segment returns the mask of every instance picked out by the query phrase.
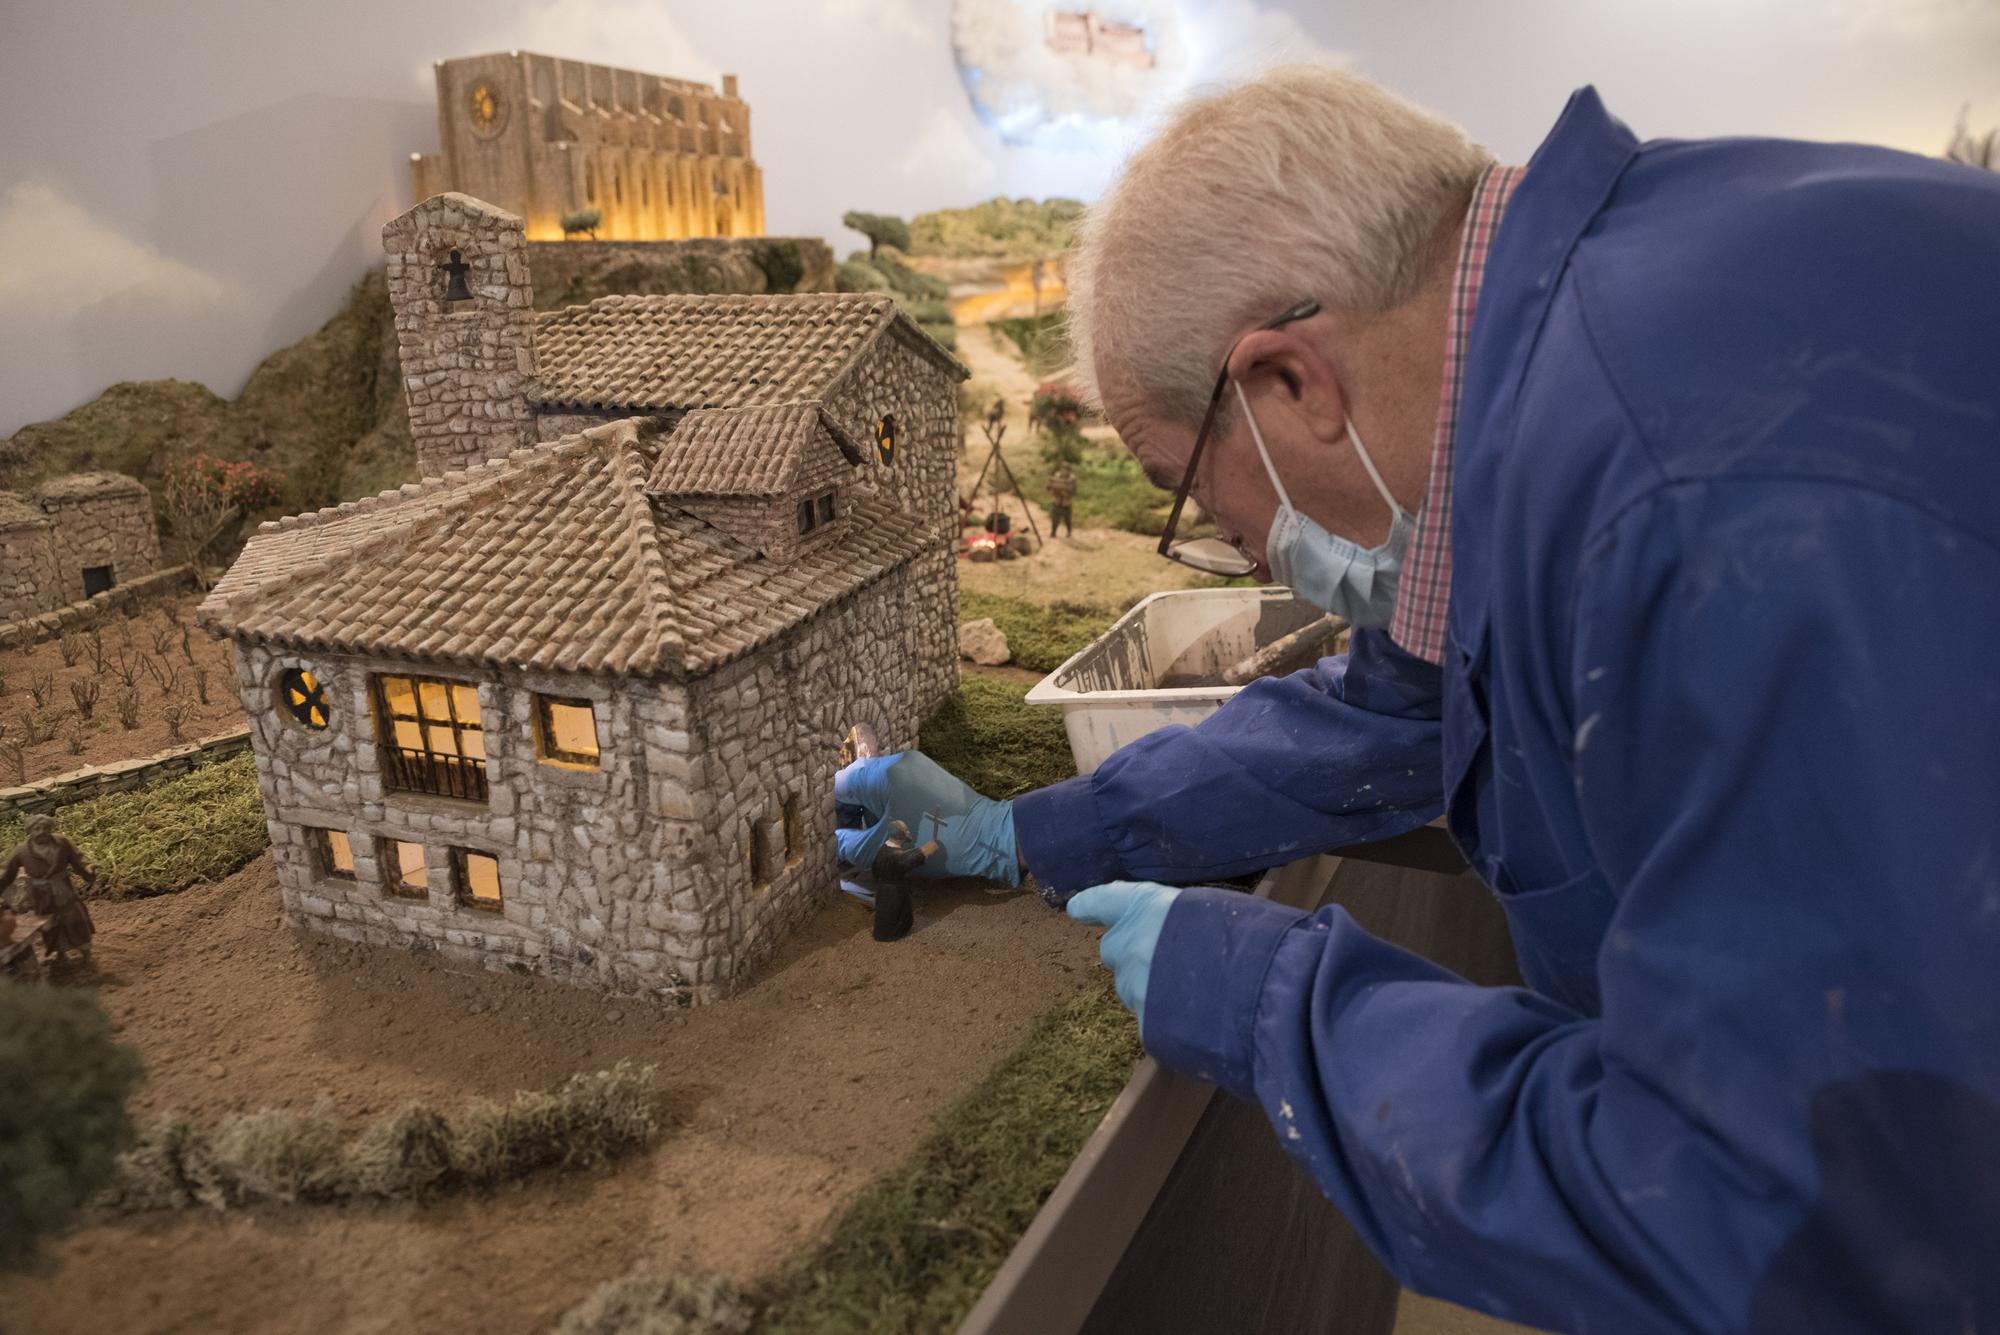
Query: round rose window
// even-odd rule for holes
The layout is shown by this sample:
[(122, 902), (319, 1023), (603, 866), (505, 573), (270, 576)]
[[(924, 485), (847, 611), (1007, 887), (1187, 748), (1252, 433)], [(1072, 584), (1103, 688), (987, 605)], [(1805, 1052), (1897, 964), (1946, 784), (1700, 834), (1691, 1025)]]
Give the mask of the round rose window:
[(294, 721), (312, 730), (322, 730), (328, 725), (329, 713), (324, 684), (309, 669), (289, 668), (282, 672), (279, 683), (280, 703)]

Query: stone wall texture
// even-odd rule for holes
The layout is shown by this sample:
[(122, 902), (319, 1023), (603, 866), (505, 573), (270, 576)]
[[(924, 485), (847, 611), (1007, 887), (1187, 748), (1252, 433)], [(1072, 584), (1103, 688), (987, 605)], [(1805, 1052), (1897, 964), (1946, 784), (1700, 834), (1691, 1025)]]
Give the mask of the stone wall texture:
[[(532, 289), (521, 219), (479, 200), (448, 193), (428, 199), (384, 226), (388, 282), (420, 476), (433, 478), (535, 442), (534, 426), (525, 391), (535, 369)], [(448, 303), (448, 263), (456, 249), (472, 299)]]
[[(853, 723), (867, 721), (891, 746), (912, 746), (934, 679), (906, 669), (934, 633), (920, 622), (920, 571), (906, 566), (830, 607), (747, 658), (688, 684), (440, 667), (347, 655), (283, 652), (239, 642), (236, 658), (286, 914), (302, 930), (377, 944), (428, 947), (490, 968), (518, 965), (577, 983), (681, 1004), (713, 1000), (729, 993), (834, 886), (832, 784), (841, 738)], [(384, 672), (429, 675), (478, 686), (490, 797), (483, 804), (394, 790), (381, 763), (369, 679)], [(535, 695), (592, 701), (602, 767), (585, 771), (551, 765), (537, 754)], [(452, 849), (489, 853), (498, 860), (504, 900), (499, 912), (462, 903), (454, 889)], [(310, 670), (326, 688), (331, 717), (324, 730), (309, 730), (276, 705), (280, 673), (289, 666)], [(429, 886), (422, 899), (391, 894), (385, 839), (422, 844)], [(352, 879), (328, 875), (316, 847), (318, 829), (346, 833), (356, 862)]]
[(135, 478), (115, 473), (84, 473), (51, 479), (27, 495), (0, 491), (0, 621), (10, 621), (57, 609), (87, 598), (85, 570), (108, 570), (113, 587), (157, 571), (161, 561), (151, 495)]

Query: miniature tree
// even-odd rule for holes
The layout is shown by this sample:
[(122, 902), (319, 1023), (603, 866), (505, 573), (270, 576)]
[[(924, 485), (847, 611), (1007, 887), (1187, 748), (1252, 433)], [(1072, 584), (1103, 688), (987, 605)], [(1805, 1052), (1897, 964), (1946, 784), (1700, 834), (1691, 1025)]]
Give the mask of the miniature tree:
[(65, 1227), (80, 1207), (113, 1179), (120, 1150), (129, 1142), (132, 1128), (124, 1103), (143, 1073), (135, 1052), (112, 1041), (112, 1029), (93, 992), (82, 989), (0, 985), (0, 1268), (20, 1268), (32, 1258), (38, 1240)]
[(891, 215), (881, 215), (851, 210), (842, 217), (843, 226), (862, 233), (870, 242), (869, 259), (876, 259), (879, 248), (885, 245), (907, 253), (912, 248), (909, 225), (901, 218)]
[(1081, 426), (1088, 410), (1080, 394), (1066, 382), (1050, 381), (1038, 386), (1030, 402), (1029, 419), (1032, 425), (1047, 436), (1042, 452), (1052, 462), (1080, 462), (1082, 441)]
[(586, 233), (592, 241), (596, 239), (596, 232), (602, 221), (601, 209), (592, 208), (573, 212), (563, 215), (560, 220), (560, 225), (566, 238), (579, 233)]
[(175, 561), (193, 566), (205, 588), (205, 568), (227, 552), (246, 514), (276, 502), (279, 497), (279, 475), (248, 461), (225, 461), (203, 452), (167, 464), (162, 476), (162, 506)]

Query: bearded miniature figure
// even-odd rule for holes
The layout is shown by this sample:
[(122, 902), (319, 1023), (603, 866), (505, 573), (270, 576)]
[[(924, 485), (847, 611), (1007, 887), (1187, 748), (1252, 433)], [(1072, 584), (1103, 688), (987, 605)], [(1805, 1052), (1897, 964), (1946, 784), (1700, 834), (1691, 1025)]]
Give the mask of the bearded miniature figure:
[(72, 879), (73, 872), (87, 888), (96, 878), (74, 845), (57, 834), (52, 816), (37, 814), (26, 819), (24, 842), (13, 850), (0, 872), (0, 901), (4, 901), (18, 874), (26, 878), (28, 910), (49, 919), (43, 938), (44, 951), (51, 960), (78, 950), (86, 962), (91, 958), (90, 943), (94, 935), (94, 923)]

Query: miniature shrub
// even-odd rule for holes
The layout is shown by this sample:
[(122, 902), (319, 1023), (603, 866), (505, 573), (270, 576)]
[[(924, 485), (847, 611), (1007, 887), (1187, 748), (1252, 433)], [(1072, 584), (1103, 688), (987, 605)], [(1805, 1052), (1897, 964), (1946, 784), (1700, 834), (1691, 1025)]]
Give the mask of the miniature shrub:
[(207, 1128), (173, 1111), (147, 1122), (132, 1149), (119, 1158), (117, 1176), (97, 1202), (114, 1210), (135, 1211), (204, 1205), (221, 1209), (258, 1202), (321, 1202), (364, 1197), (419, 1199), (450, 1187), (492, 1186), (550, 1167), (594, 1167), (651, 1144), (669, 1124), (656, 1092), (654, 1067), (634, 1068), (624, 1061), (613, 1069), (575, 1076), (553, 1091), (523, 1091), (504, 1103), (475, 1102), (454, 1126), (434, 1111), (413, 1105), (376, 1120), (348, 1140), (325, 1113), (264, 1109), (227, 1117)]
[(452, 1155), (455, 1175), (475, 1184), (492, 1185), (548, 1166), (593, 1167), (649, 1142), (661, 1125), (651, 1067), (636, 1071), (623, 1062), (612, 1070), (576, 1075), (554, 1092), (522, 1091), (505, 1103), (476, 1103), (453, 1130)]
[(752, 255), (765, 276), (768, 291), (772, 293), (793, 293), (805, 274), (805, 264), (797, 243), (789, 240), (767, 240), (756, 243)]
[(1075, 228), (1085, 209), (1080, 201), (1056, 197), (1044, 201), (998, 197), (966, 208), (940, 210), (921, 214), (910, 220), (911, 253), (921, 255), (1004, 258), (1026, 260), (1060, 254), (1072, 244)]
[(566, 238), (579, 233), (585, 233), (595, 240), (595, 234), (602, 221), (601, 210), (593, 208), (571, 212), (561, 216), (559, 224)]
[(1059, 710), (1025, 705), (1028, 683), (993, 678), (968, 672), (962, 679), (960, 689), (928, 718), (921, 727), (919, 744), (924, 753), (978, 791), (992, 798), (1007, 798), (1072, 776), (1077, 772)]
[(226, 1119), (210, 1141), (211, 1189), (224, 1205), (273, 1200), (286, 1203), (329, 1200), (345, 1195), (341, 1135), (329, 1115), (319, 1110), (304, 1114), (289, 1109), (265, 1108)]
[(444, 1118), (433, 1110), (414, 1104), (372, 1122), (345, 1149), (345, 1166), (352, 1193), (356, 1196), (423, 1200), (445, 1185), (453, 1171), (451, 1128)]
[(1015, 345), (1031, 374), (1043, 378), (1055, 375), (1069, 366), (1073, 356), (1062, 312), (1059, 308), (1034, 317), (1012, 317), (989, 321), (989, 327), (1005, 337)]
[(39, 1240), (64, 1228), (76, 1213), (116, 1172), (120, 1151), (131, 1141), (132, 1128), (124, 1103), (144, 1072), (135, 1051), (113, 1041), (110, 1022), (91, 991), (0, 982), (0, 1270), (28, 1263)]
[(937, 1130), (894, 1172), (868, 1186), (838, 1218), (827, 1241), (760, 1287), (759, 1335), (843, 1335), (848, 1332), (948, 1332), (960, 1323), (1123, 1086), (1141, 1052), (1136, 1024), (1107, 987), (1079, 995), (1050, 1012), (988, 1078), (938, 1118)]
[(644, 1268), (602, 1284), (583, 1301), (562, 1316), (552, 1335), (748, 1335), (755, 1311), (736, 1286), (720, 1276), (693, 1277)]
[(869, 242), (871, 259), (883, 247), (891, 247), (906, 252), (910, 249), (911, 239), (909, 224), (898, 216), (875, 214), (856, 210), (847, 212), (842, 219), (843, 226), (862, 233)]
[(1007, 596), (969, 591), (962, 592), (960, 614), (962, 621), (990, 617), (1007, 638), (1015, 665), (1031, 671), (1050, 672), (1105, 632), (1118, 616), (1116, 610), (1102, 605), (1061, 601), (1043, 605)]
[[(100, 879), (86, 897), (99, 898), (135, 897), (178, 890), (198, 882), (219, 880), (254, 860), (268, 845), (268, 834), (252, 756), (245, 754), (197, 768), (189, 773), (142, 788), (67, 805), (56, 813), (59, 831), (77, 845)], [(22, 838), (21, 816), (0, 817), (0, 847), (11, 847)]]
[(835, 270), (835, 287), (837, 292), (848, 293), (888, 291), (889, 287), (886, 279), (870, 264), (863, 260), (847, 260), (839, 263)]

